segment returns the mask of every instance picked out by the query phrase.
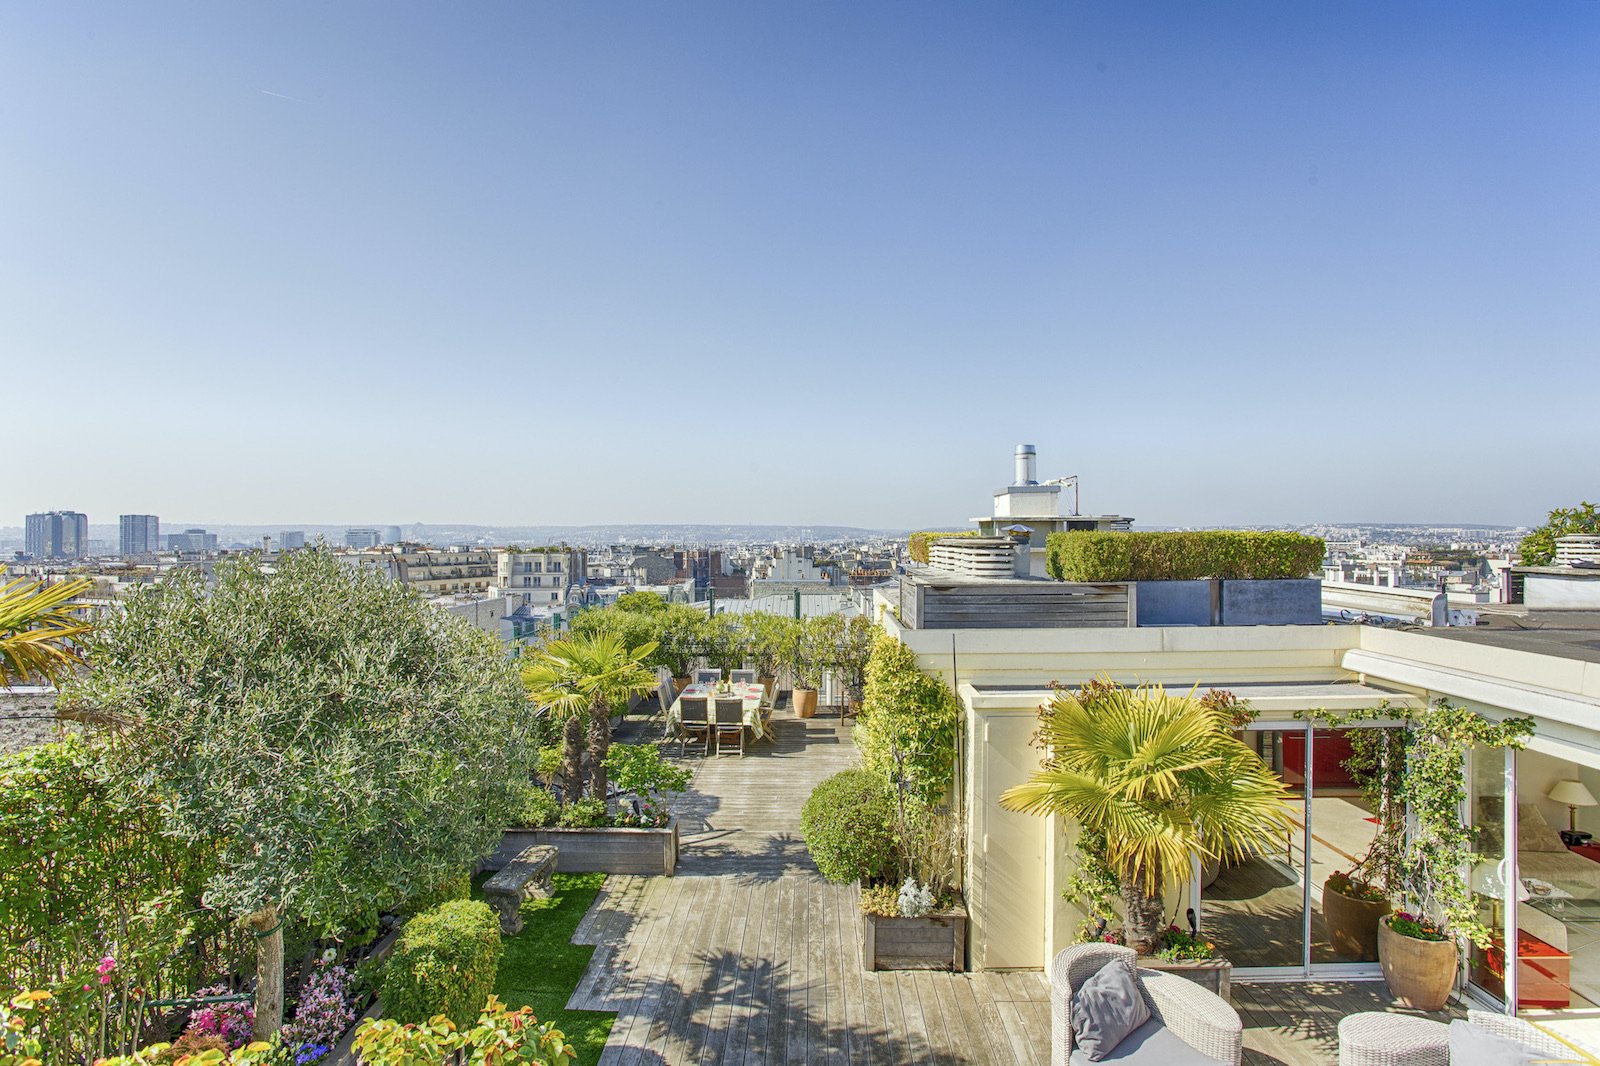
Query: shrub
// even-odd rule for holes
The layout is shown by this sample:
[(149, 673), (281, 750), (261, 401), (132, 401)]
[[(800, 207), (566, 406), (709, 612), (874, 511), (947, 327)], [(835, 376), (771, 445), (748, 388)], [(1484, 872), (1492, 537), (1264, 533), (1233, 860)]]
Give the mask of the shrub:
[(908, 554), (912, 560), (926, 565), (929, 560), (929, 545), (932, 540), (950, 537), (970, 537), (979, 535), (977, 530), (959, 530), (957, 531), (921, 531), (910, 534), (908, 545)]
[(893, 884), (862, 886), (860, 897), (860, 908), (863, 913), (880, 917), (891, 918), (899, 916), (899, 888)]
[(493, 989), (502, 948), (498, 920), (486, 904), (472, 900), (456, 900), (412, 918), (402, 930), (384, 973), (383, 1000), (386, 1015), (401, 1022), (421, 1023), (441, 1014), (462, 1028), (472, 1023)]
[(601, 828), (611, 825), (611, 819), (605, 799), (597, 797), (590, 797), (575, 801), (562, 807), (557, 824), (563, 828)]
[(961, 705), (945, 682), (922, 672), (912, 651), (893, 637), (883, 633), (876, 639), (867, 667), (863, 702), (854, 732), (855, 743), (862, 749), (867, 767), (881, 779), (905, 779), (914, 796), (928, 803), (942, 803), (953, 779), (957, 737), (961, 719)]
[(319, 964), (301, 989), (293, 1021), (282, 1030), (282, 1039), (286, 1045), (297, 1052), (297, 1061), (315, 1061), (337, 1044), (355, 1019), (351, 975), (344, 966)]
[(1206, 579), (1283, 579), (1304, 577), (1316, 571), (1326, 553), (1323, 539), (1284, 531), (1209, 530), (1185, 532), (1095, 532), (1075, 531), (1051, 534), (1048, 540), (1050, 576), (1062, 581), (1142, 581)]
[(576, 1051), (567, 1041), (564, 1033), (549, 1023), (539, 1023), (528, 1006), (509, 1013), (499, 999), (489, 995), (473, 1027), (450, 1027), (430, 1021), (420, 1026), (404, 1025), (393, 1020), (367, 1019), (358, 1027), (354, 1048), (364, 1066), (411, 1066), (422, 1063), (472, 1062), (523, 1063), (532, 1066), (565, 1066), (575, 1061)]
[(542, 828), (555, 825), (561, 814), (561, 806), (554, 796), (542, 788), (530, 788), (513, 816), (513, 825), (517, 827), (530, 828)]
[(897, 858), (894, 835), (896, 808), (888, 780), (867, 769), (850, 769), (825, 779), (817, 785), (803, 807), (800, 824), (809, 852), (823, 876), (833, 882), (878, 881), (897, 877)]
[(401, 909), (401, 913), (413, 915), (427, 911), (449, 901), (469, 898), (471, 893), (471, 879), (469, 873), (463, 872), (441, 882), (431, 889), (426, 890), (407, 900)]

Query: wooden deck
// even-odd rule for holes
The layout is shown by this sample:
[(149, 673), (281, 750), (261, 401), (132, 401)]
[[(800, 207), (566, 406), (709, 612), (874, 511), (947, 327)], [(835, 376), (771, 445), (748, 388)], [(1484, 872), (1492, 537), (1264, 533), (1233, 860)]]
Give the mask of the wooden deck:
[[(849, 724), (828, 716), (802, 721), (778, 712), (774, 741), (751, 745), (745, 757), (688, 758), (697, 768), (693, 790), (679, 806), (683, 844), (677, 877), (611, 877), (573, 938), (597, 947), (569, 1008), (618, 1012), (601, 1064), (951, 1064), (1047, 1066), (1049, 1055), (1048, 986), (1041, 973), (867, 973), (860, 967), (860, 923), (854, 887), (827, 884), (815, 870), (798, 832), (799, 811), (815, 782), (857, 761)], [(1336, 1062), (1336, 1020), (1347, 1013), (1388, 1007), (1383, 983), (1236, 984), (1232, 995), (1246, 1026), (1246, 1066), (1320, 1066)], [(620, 739), (642, 740), (639, 723), (629, 722)]]

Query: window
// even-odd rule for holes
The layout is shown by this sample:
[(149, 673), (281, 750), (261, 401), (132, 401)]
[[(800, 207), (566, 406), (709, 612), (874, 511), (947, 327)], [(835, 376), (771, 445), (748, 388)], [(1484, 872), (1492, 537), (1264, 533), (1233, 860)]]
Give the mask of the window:
[(558, 593), (552, 592), (550, 596), (551, 601), (554, 601), (558, 599)]
[(550, 572), (559, 572), (561, 569), (561, 563), (558, 561), (552, 561), (550, 564)]

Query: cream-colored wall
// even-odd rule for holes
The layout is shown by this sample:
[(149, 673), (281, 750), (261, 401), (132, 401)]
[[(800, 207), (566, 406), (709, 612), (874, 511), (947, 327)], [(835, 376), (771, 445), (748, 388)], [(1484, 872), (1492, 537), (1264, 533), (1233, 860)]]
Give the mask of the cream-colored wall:
[[(1558, 829), (1568, 828), (1569, 812), (1567, 806), (1547, 799), (1547, 794), (1558, 781), (1576, 779), (1583, 783), (1595, 797), (1600, 798), (1600, 768), (1583, 765), (1535, 750), (1526, 750), (1517, 754), (1517, 789), (1519, 802), (1536, 802), (1547, 823)], [(1577, 828), (1600, 835), (1600, 807), (1577, 808)]]

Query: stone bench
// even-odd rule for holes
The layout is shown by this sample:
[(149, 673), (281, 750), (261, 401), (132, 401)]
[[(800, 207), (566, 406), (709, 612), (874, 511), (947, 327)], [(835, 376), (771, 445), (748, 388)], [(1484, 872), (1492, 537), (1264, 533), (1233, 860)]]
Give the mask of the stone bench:
[(523, 929), (520, 909), (522, 902), (530, 898), (547, 898), (552, 895), (551, 878), (556, 869), (558, 851), (554, 846), (534, 845), (524, 849), (484, 884), (485, 901), (499, 913), (502, 934), (514, 935)]

